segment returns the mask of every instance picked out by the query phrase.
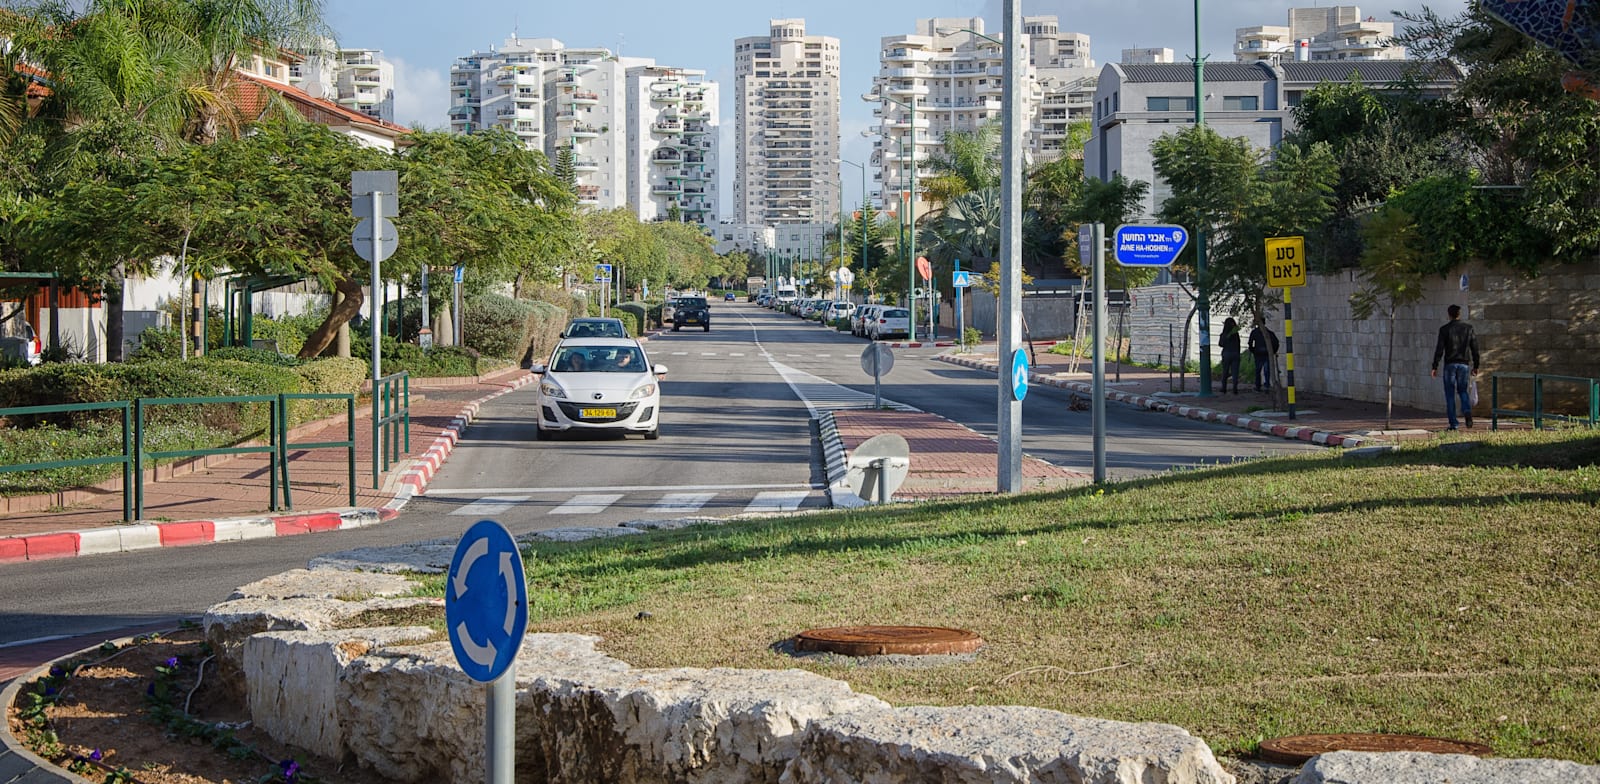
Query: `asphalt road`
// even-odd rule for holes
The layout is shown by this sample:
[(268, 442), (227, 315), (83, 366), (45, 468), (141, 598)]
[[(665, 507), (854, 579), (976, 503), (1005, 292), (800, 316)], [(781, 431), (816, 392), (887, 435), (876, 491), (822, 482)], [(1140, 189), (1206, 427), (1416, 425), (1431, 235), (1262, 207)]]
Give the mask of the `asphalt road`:
[[(532, 388), (526, 387), (487, 403), (423, 498), (413, 499), (396, 521), (364, 529), (188, 548), (169, 548), (73, 559), (0, 565), (0, 645), (49, 637), (94, 634), (201, 613), (241, 584), (304, 565), (315, 556), (342, 550), (456, 536), (479, 517), (495, 517), (516, 533), (577, 525), (613, 525), (626, 520), (822, 508), (827, 503), (809, 411), (871, 403), (873, 385), (858, 361), (865, 341), (753, 305), (720, 303), (713, 305), (713, 330), (660, 334), (645, 346), (653, 363), (667, 365), (661, 439), (584, 438), (532, 440)], [(1113, 477), (1132, 476), (1185, 465), (1316, 448), (1237, 430), (1108, 404), (1108, 461)], [(993, 436), (998, 385), (993, 376), (932, 359), (941, 349), (897, 349), (897, 362), (882, 386), (883, 397), (938, 414)], [(1091, 461), (1087, 412), (1071, 412), (1061, 391), (1036, 387), (1024, 405), (1024, 451), (1063, 466), (1088, 471)]]

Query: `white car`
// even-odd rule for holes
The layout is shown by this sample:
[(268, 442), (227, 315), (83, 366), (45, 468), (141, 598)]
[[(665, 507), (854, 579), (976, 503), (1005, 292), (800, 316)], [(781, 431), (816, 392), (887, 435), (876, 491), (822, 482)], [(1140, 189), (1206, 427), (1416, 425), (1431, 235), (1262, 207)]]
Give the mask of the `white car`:
[(0, 322), (0, 359), (8, 359), (32, 367), (42, 363), (42, 342), (30, 323), (22, 319), (21, 314), (14, 314)]
[(866, 304), (858, 307), (852, 316), (851, 330), (853, 335), (860, 337), (866, 337), (870, 334), (867, 329), (868, 325), (875, 322), (877, 314), (885, 306), (878, 304)]
[(532, 371), (541, 376), (536, 392), (536, 438), (545, 438), (549, 433), (578, 431), (640, 433), (652, 441), (659, 437), (660, 381), (668, 371), (664, 365), (651, 366), (641, 345), (636, 340), (617, 338), (575, 338), (561, 341), (553, 351), (547, 364), (533, 366)]
[(854, 303), (846, 300), (836, 300), (832, 302), (830, 307), (824, 318), (824, 322), (828, 323), (838, 320), (849, 320), (854, 313), (857, 307)]
[(910, 314), (907, 309), (896, 307), (887, 307), (878, 311), (876, 317), (873, 322), (867, 325), (868, 337), (875, 340), (891, 336), (909, 336), (910, 328)]

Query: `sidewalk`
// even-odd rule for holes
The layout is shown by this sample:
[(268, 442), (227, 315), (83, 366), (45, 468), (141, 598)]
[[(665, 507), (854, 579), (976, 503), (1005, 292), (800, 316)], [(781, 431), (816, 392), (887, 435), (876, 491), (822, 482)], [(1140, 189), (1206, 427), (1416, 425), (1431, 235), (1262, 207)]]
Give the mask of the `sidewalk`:
[[(265, 457), (253, 455), (217, 461), (174, 477), (169, 469), (145, 483), (144, 519), (137, 524), (122, 523), (122, 491), (75, 491), (66, 507), (26, 509), (27, 503), (12, 504), (27, 510), (0, 513), (0, 562), (74, 556), (164, 546), (180, 546), (228, 540), (280, 536), (372, 524), (395, 516), (399, 506), (431, 479), (483, 402), (525, 385), (536, 377), (515, 367), (462, 383), (458, 379), (413, 380), (409, 450), (380, 477), (381, 488), (372, 488), (372, 432), (369, 418), (357, 407), (357, 505), (349, 506), (346, 451), (340, 448), (293, 451), (288, 458), (294, 510), (269, 510), (269, 475)], [(290, 436), (293, 443), (340, 441), (347, 437), (343, 416), (300, 429)], [(60, 496), (34, 500), (62, 500)]]

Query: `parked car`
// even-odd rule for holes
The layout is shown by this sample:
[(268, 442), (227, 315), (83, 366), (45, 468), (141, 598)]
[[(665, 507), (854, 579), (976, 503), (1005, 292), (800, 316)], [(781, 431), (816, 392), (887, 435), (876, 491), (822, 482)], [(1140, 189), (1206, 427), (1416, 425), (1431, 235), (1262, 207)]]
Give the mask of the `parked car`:
[(684, 325), (697, 325), (702, 326), (704, 331), (709, 332), (710, 324), (709, 304), (704, 297), (685, 297), (678, 299), (674, 317), (673, 330), (679, 332)]
[(20, 313), (0, 322), (0, 359), (7, 359), (31, 366), (40, 364), (42, 360), (42, 342), (30, 323), (24, 320)]
[(536, 438), (543, 439), (552, 431), (576, 431), (642, 433), (647, 440), (659, 438), (660, 381), (668, 371), (664, 365), (651, 366), (641, 344), (630, 338), (571, 338), (559, 342), (545, 365), (535, 365), (531, 370), (541, 376), (536, 392)]
[(621, 320), (616, 318), (582, 317), (571, 319), (561, 333), (561, 338), (588, 337), (617, 337), (626, 338), (630, 337), (625, 325)]
[(734, 302), (737, 301), (737, 297), (735, 293), (730, 291), (725, 293), (724, 297), (724, 301)]
[(852, 317), (851, 331), (854, 336), (867, 337), (868, 333), (867, 328), (868, 324), (874, 322), (877, 314), (884, 306), (880, 304), (866, 304), (858, 307)]
[(909, 337), (910, 327), (910, 314), (907, 309), (896, 307), (886, 307), (879, 311), (875, 320), (868, 328), (868, 336), (874, 340), (894, 336)]
[(835, 300), (831, 305), (824, 317), (825, 323), (831, 323), (838, 320), (849, 320), (853, 314), (857, 307), (854, 303), (846, 300)]
[(663, 325), (673, 323), (678, 303), (678, 298), (672, 297), (666, 300), (662, 306), (661, 311), (661, 321)]

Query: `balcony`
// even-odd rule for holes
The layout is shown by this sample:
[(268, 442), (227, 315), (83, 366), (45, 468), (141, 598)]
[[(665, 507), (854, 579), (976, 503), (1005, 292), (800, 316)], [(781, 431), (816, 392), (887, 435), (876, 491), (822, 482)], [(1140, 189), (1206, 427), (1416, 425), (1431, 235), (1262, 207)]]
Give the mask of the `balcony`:
[(652, 164), (659, 166), (676, 166), (683, 162), (682, 157), (678, 153), (664, 154), (658, 151), (650, 157)]
[(574, 161), (574, 169), (581, 171), (591, 171), (598, 170), (599, 166), (599, 162), (595, 159), (579, 158)]
[(580, 204), (596, 204), (599, 202), (600, 192), (599, 186), (589, 185), (580, 185), (576, 187), (577, 198)]
[(683, 191), (681, 185), (673, 183), (661, 183), (652, 186), (652, 193), (656, 195), (664, 195), (677, 196), (682, 195)]
[(532, 87), (540, 83), (537, 74), (519, 70), (514, 72), (505, 72), (497, 77), (496, 84), (501, 87), (509, 89), (515, 87)]
[(580, 124), (574, 127), (571, 131), (572, 136), (580, 138), (595, 138), (601, 135), (601, 129), (594, 126)]
[(931, 88), (925, 84), (919, 84), (903, 83), (901, 84), (892, 84), (887, 87), (887, 92), (892, 95), (901, 96), (928, 96), (931, 92)]
[(452, 118), (465, 118), (473, 115), (477, 112), (474, 107), (466, 105), (456, 105), (449, 108), (448, 115)]
[(651, 131), (656, 134), (677, 135), (682, 134), (684, 130), (684, 126), (681, 122), (673, 121), (659, 121), (651, 125)]
[(683, 92), (675, 86), (671, 85), (664, 85), (665, 89), (656, 89), (664, 86), (658, 83), (651, 86), (651, 93), (650, 97), (652, 101), (658, 103), (673, 104), (682, 103), (684, 100)]
[(597, 105), (599, 102), (599, 95), (592, 92), (574, 92), (571, 97), (574, 103), (581, 105)]
[(481, 61), (475, 60), (460, 60), (452, 65), (451, 70), (452, 74), (459, 73), (476, 73), (480, 71), (481, 67)]

